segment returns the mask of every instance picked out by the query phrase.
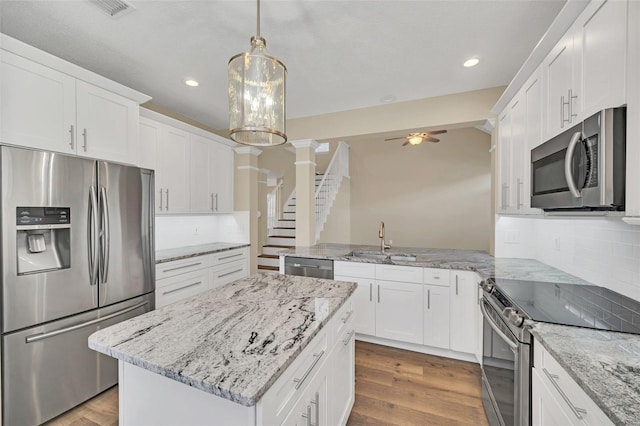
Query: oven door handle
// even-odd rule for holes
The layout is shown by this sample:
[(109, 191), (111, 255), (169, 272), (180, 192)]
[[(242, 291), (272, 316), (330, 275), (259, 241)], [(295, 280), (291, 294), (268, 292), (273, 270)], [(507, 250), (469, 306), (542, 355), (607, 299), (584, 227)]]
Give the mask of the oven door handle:
[(567, 182), (568, 187), (570, 191), (575, 198), (581, 198), (581, 192), (577, 187), (574, 181), (573, 171), (572, 169), (574, 152), (577, 145), (582, 139), (582, 132), (579, 131), (574, 133), (569, 143), (566, 154), (564, 164), (564, 168), (565, 178)]
[(500, 330), (498, 326), (494, 323), (486, 310), (485, 305), (484, 307), (485, 302), (483, 300), (480, 304), (480, 306), (483, 316), (487, 321), (490, 326), (496, 333), (510, 348), (514, 353), (518, 354), (518, 345), (511, 340), (506, 334)]

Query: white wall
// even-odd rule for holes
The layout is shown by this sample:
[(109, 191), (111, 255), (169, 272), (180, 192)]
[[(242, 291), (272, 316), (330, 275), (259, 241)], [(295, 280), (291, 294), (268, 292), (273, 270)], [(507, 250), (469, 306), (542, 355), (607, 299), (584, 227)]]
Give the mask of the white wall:
[(640, 227), (626, 224), (619, 218), (560, 218), (548, 217), (542, 218), (498, 217), (496, 223), (495, 257), (534, 258), (544, 263), (584, 279), (594, 284), (606, 287), (640, 301)]
[(226, 214), (202, 216), (157, 216), (155, 221), (156, 227), (155, 234), (156, 238), (155, 245), (157, 250), (185, 246), (203, 244), (215, 242), (249, 243), (249, 211), (239, 211), (232, 214)]

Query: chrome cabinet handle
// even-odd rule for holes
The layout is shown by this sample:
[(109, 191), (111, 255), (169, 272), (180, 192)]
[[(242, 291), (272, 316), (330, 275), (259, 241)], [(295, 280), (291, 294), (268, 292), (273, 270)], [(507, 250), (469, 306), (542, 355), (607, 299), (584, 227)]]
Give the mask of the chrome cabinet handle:
[(70, 131), (69, 129), (70, 137), (70, 144), (71, 150), (74, 150), (74, 125), (70, 125)]
[(430, 289), (428, 289), (428, 304), (427, 308), (430, 309)]
[(160, 194), (160, 201), (159, 210), (162, 211), (163, 205), (163, 192), (162, 187), (159, 192)]
[(214, 197), (215, 199), (215, 210), (217, 213), (218, 209), (218, 193), (215, 193)]
[(572, 118), (577, 117), (577, 116), (578, 115), (573, 113), (573, 101), (578, 98), (578, 96), (574, 96), (572, 90), (573, 89), (569, 89), (568, 95), (569, 94), (568, 108), (569, 116), (569, 123), (573, 122)]
[(166, 191), (166, 209), (168, 212), (169, 208), (169, 189), (164, 190)]
[(168, 272), (186, 268), (194, 266), (197, 266), (202, 264), (202, 262), (195, 262), (197, 263), (193, 263), (186, 265), (176, 267), (163, 270), (163, 272)]
[(574, 181), (572, 166), (572, 161), (575, 149), (577, 145), (582, 138), (582, 132), (579, 131), (574, 133), (569, 143), (565, 157), (564, 162), (564, 172), (568, 187), (575, 198), (581, 198), (581, 193), (578, 189)]
[(523, 203), (521, 201), (521, 187), (522, 187), (524, 182), (519, 178), (517, 180), (517, 209), (519, 210), (523, 205)]
[(313, 354), (314, 360), (310, 366), (305, 372), (301, 378), (294, 378), (293, 380), (296, 385), (295, 384), (295, 389), (298, 390), (309, 375), (313, 369), (320, 360), (324, 354), (326, 352), (323, 350), (318, 353)]
[(210, 208), (213, 213), (214, 209), (214, 194), (212, 193), (210, 194), (211, 202), (211, 206)]
[(86, 153), (87, 150), (87, 130), (85, 127), (83, 130), (83, 148)]
[(306, 422), (307, 426), (314, 426), (311, 422), (311, 405), (307, 405), (306, 411), (307, 412), (302, 414), (302, 417), (306, 419)]
[(234, 274), (243, 270), (242, 268), (236, 270), (220, 275), (218, 275), (218, 278), (220, 278)]
[(456, 295), (458, 295), (458, 287), (459, 277), (460, 276), (456, 275)]
[(163, 292), (162, 295), (166, 295), (169, 294), (189, 288), (197, 285), (202, 284), (202, 281), (196, 281), (198, 282), (191, 283), (187, 285), (174, 289)]
[(108, 320), (124, 314), (149, 304), (148, 300), (135, 305), (100, 318), (94, 319), (89, 321), (53, 331), (46, 333), (36, 334), (25, 338), (25, 343), (30, 343), (56, 336), (64, 333), (73, 331)]
[(343, 318), (340, 320), (344, 323), (346, 323), (353, 313), (353, 310), (351, 310), (347, 312), (344, 318)]
[(380, 286), (378, 283), (377, 288), (377, 295), (378, 303), (380, 303)]
[(355, 333), (355, 329), (348, 333), (348, 334), (346, 338), (342, 341), (345, 346), (348, 345), (352, 337)]
[(582, 420), (583, 416), (587, 414), (586, 410), (575, 406), (561, 388), (556, 381), (559, 379), (559, 376), (550, 373), (546, 368), (542, 368), (544, 373), (558, 392), (565, 401), (570, 408), (573, 413), (578, 419)]
[(370, 301), (372, 301), (372, 283), (370, 283)]
[(241, 256), (245, 253), (239, 253), (235, 254), (219, 258), (219, 260), (224, 260), (240, 256)]

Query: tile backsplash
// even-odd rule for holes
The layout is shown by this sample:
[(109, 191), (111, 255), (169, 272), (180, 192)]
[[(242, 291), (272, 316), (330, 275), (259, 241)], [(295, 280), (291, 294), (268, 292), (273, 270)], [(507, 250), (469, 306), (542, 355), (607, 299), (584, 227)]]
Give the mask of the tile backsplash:
[(503, 216), (496, 219), (496, 257), (532, 258), (577, 276), (590, 282), (613, 290), (636, 300), (640, 300), (640, 227), (626, 224), (619, 218), (614, 217), (608, 218), (578, 218), (546, 217), (542, 218), (524, 217), (509, 217)]
[(155, 224), (156, 250), (215, 242), (249, 243), (249, 212), (238, 211), (231, 214), (224, 214), (200, 216), (196, 215), (182, 216), (156, 216)]

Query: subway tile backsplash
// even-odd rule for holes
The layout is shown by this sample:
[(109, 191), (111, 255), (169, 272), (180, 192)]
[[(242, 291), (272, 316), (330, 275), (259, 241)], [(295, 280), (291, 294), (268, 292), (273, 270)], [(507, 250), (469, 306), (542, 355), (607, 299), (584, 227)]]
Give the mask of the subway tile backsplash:
[[(555, 218), (499, 217), (496, 221), (496, 257), (534, 258), (584, 279), (594, 284), (608, 288), (636, 300), (640, 300), (640, 227), (626, 224), (619, 218)], [(514, 231), (520, 238), (513, 242)]]

